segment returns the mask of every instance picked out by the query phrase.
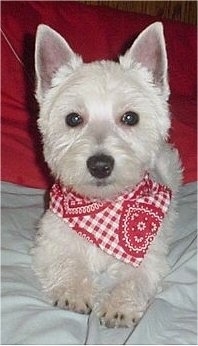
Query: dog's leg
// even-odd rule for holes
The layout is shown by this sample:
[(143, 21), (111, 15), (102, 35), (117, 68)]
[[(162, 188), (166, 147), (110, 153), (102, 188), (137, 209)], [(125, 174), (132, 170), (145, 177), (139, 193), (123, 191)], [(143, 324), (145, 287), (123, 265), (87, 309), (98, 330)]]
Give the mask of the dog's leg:
[[(118, 280), (116, 285), (111, 289), (107, 295), (103, 297), (99, 297), (98, 304), (94, 307), (95, 313), (99, 316), (100, 322), (108, 327), (134, 327), (138, 322), (154, 297), (155, 293), (160, 290), (162, 286), (160, 283), (163, 277), (167, 274), (169, 267), (166, 260), (165, 253), (157, 253), (151, 252), (149, 256), (143, 262), (139, 268), (131, 268), (131, 273), (125, 272), (128, 274), (119, 281)], [(118, 276), (123, 275), (123, 268), (118, 269)]]
[(136, 325), (146, 309), (148, 302), (148, 297), (143, 298), (141, 292), (136, 288), (133, 279), (126, 282), (121, 284), (120, 284), (114, 288), (104, 300), (96, 306), (96, 313), (99, 317), (101, 324), (105, 325), (108, 327), (133, 327)]
[(66, 266), (64, 266), (59, 274), (58, 281), (54, 282), (54, 287), (49, 291), (48, 289), (48, 294), (50, 297), (54, 306), (57, 306), (64, 309), (73, 311), (84, 314), (89, 314), (92, 309), (92, 285), (89, 274), (83, 266), (75, 261), (73, 256), (65, 258), (66, 262), (65, 261)]
[(138, 281), (136, 276), (127, 281), (117, 285), (108, 295), (106, 295), (105, 299), (101, 299), (101, 302), (97, 305), (95, 310), (102, 324), (106, 325), (108, 327), (134, 327), (138, 322), (147, 308), (150, 300), (153, 296), (155, 294), (156, 286), (152, 285), (149, 286), (148, 278), (141, 274)]
[(46, 213), (41, 223), (35, 247), (32, 251), (33, 255), (33, 268), (40, 280), (44, 291), (46, 292), (52, 304), (59, 307), (81, 313), (90, 313), (92, 306), (92, 297), (93, 287), (91, 278), (91, 274), (88, 269), (88, 264), (86, 258), (86, 249), (87, 243), (83, 241), (79, 236), (72, 232), (65, 229), (65, 223), (51, 213)]

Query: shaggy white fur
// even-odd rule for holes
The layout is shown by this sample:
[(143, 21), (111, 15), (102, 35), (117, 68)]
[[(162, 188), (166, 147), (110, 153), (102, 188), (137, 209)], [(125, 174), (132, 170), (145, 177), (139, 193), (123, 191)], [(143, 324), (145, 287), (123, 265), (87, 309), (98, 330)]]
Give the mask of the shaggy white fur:
[[(39, 127), (43, 137), (44, 155), (54, 177), (66, 186), (70, 186), (77, 192), (86, 196), (100, 198), (111, 198), (127, 189), (132, 189), (142, 178), (146, 170), (157, 181), (172, 188), (173, 197), (169, 211), (157, 236), (151, 245), (141, 265), (137, 268), (118, 260), (108, 255), (73, 232), (63, 220), (48, 210), (41, 220), (33, 253), (33, 267), (41, 282), (42, 286), (52, 303), (60, 307), (82, 313), (88, 313), (93, 309), (104, 324), (109, 327), (126, 326), (134, 326), (141, 317), (155, 293), (160, 286), (161, 279), (166, 275), (168, 268), (166, 257), (169, 241), (174, 228), (176, 212), (176, 196), (181, 180), (181, 167), (178, 153), (167, 142), (170, 125), (170, 117), (168, 104), (169, 88), (167, 80), (167, 59), (162, 24), (157, 22), (151, 25), (142, 32), (130, 49), (117, 63), (110, 61), (98, 61), (87, 64), (83, 63), (82, 58), (75, 54), (62, 37), (52, 29), (44, 25), (40, 25), (37, 32), (35, 62), (36, 60), (37, 90), (37, 98), (40, 105)], [(87, 162), (89, 158), (101, 154), (113, 158), (114, 163), (110, 173), (102, 172), (103, 177), (90, 173)], [(138, 121), (132, 125), (126, 121), (134, 121), (133, 115), (138, 116)], [(129, 111), (129, 120), (124, 117)]]

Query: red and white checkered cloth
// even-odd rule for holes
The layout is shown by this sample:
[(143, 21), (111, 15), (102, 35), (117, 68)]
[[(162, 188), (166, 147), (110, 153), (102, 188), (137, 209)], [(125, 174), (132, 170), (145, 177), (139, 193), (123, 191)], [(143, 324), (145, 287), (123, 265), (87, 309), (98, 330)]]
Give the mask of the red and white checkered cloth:
[(114, 256), (118, 259), (127, 263), (131, 263), (136, 267), (141, 263), (147, 251), (149, 246), (154, 239), (158, 231), (170, 204), (171, 198), (171, 190), (167, 187), (151, 180), (147, 173), (143, 180), (131, 191), (119, 196), (113, 201), (108, 200), (102, 201), (95, 199), (90, 199), (79, 195), (71, 189), (56, 183), (52, 187), (50, 195), (50, 210), (60, 217), (75, 231), (81, 236), (97, 246), (108, 254)]

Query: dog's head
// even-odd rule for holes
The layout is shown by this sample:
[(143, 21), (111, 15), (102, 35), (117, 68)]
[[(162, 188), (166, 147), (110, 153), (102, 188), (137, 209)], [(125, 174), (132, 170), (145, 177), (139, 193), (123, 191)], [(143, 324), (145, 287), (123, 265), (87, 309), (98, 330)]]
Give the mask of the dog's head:
[(121, 192), (128, 187), (133, 187), (142, 177), (145, 171), (151, 169), (155, 162), (159, 150), (167, 137), (170, 124), (167, 101), (169, 94), (169, 88), (167, 80), (167, 59), (162, 24), (157, 22), (151, 25), (141, 33), (132, 46), (125, 55), (120, 57), (119, 63), (108, 61), (99, 61), (85, 64), (80, 56), (76, 55), (63, 38), (52, 29), (44, 25), (40, 25), (37, 30), (35, 60), (37, 81), (36, 97), (40, 105), (39, 127), (43, 137), (45, 158), (55, 178), (60, 180), (64, 185), (71, 186), (78, 192), (85, 195), (106, 198)]

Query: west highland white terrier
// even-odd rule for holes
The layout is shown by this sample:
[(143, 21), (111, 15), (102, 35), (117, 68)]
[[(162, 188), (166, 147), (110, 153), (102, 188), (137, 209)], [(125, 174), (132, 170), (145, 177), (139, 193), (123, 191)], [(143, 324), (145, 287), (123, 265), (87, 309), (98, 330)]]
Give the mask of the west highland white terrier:
[(140, 34), (126, 54), (119, 58), (119, 62), (103, 61), (84, 63), (81, 57), (74, 53), (63, 37), (46, 25), (39, 25), (36, 38), (35, 64), (36, 68), (37, 86), (36, 96), (40, 106), (40, 113), (38, 123), (43, 139), (45, 160), (48, 164), (55, 179), (55, 183), (50, 192), (50, 204), (40, 223), (33, 254), (33, 267), (41, 282), (43, 288), (53, 305), (64, 309), (87, 314), (94, 310), (101, 323), (109, 327), (127, 326), (134, 327), (142, 316), (155, 294), (161, 286), (161, 280), (168, 273), (167, 253), (176, 215), (176, 197), (181, 180), (181, 167), (178, 152), (167, 143), (170, 124), (170, 117), (168, 104), (169, 90), (167, 74), (167, 58), (162, 23), (156, 22), (148, 27)]

